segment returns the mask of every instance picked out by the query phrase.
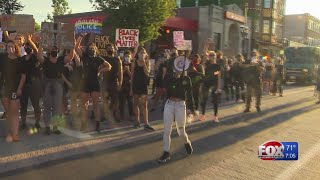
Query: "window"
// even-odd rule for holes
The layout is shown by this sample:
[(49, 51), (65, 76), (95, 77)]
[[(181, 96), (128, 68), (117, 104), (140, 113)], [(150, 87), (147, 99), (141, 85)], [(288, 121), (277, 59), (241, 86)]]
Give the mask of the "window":
[(255, 20), (255, 24), (254, 28), (255, 32), (260, 32), (260, 20)]
[(263, 23), (263, 33), (265, 33), (269, 34), (270, 32), (270, 20), (264, 20)]
[(271, 0), (264, 0), (264, 8), (271, 8)]

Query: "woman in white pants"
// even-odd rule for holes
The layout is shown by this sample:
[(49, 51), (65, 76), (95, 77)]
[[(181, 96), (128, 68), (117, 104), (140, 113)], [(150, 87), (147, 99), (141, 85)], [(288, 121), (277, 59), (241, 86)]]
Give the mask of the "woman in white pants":
[[(183, 76), (181, 72), (174, 72), (176, 73), (167, 75), (165, 82), (166, 82), (166, 87), (167, 95), (168, 99), (165, 105), (164, 112), (164, 128), (163, 143), (164, 143), (163, 147), (164, 151), (162, 155), (157, 162), (164, 163), (170, 160), (170, 151), (171, 137), (172, 125), (175, 119), (177, 130), (179, 135), (184, 141), (187, 154), (192, 154), (193, 150), (191, 143), (185, 130), (186, 120), (186, 108), (190, 109), (195, 116), (195, 112), (194, 103), (192, 92), (192, 86), (191, 79), (187, 76)], [(188, 100), (186, 105), (186, 99)]]

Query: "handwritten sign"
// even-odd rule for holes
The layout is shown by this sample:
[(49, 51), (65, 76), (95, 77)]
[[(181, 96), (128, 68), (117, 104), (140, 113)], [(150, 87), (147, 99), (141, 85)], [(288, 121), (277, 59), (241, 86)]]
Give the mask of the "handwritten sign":
[(191, 52), (192, 48), (192, 40), (185, 40), (181, 41), (174, 46), (178, 49), (176, 50), (190, 50)]
[(80, 33), (90, 33), (101, 34), (102, 28), (102, 20), (101, 18), (91, 17), (86, 17), (82, 18), (79, 18), (75, 23), (75, 30), (77, 34)]
[(109, 42), (109, 36), (105, 35), (95, 35), (94, 40), (94, 42), (99, 50), (100, 54), (100, 56), (107, 56), (106, 47)]
[(137, 47), (139, 44), (139, 30), (137, 29), (116, 29), (116, 46), (119, 47)]
[(32, 15), (2, 15), (0, 16), (1, 20), (1, 26), (3, 31), (15, 31), (20, 34), (31, 33), (35, 32), (35, 21)]
[(184, 31), (173, 31), (173, 40), (174, 44), (178, 43), (182, 41), (184, 41)]
[(41, 42), (44, 47), (51, 48), (55, 46), (56, 46), (60, 49), (72, 49), (74, 46), (74, 35), (75, 37), (74, 30), (74, 25), (65, 23), (59, 23), (43, 22), (41, 26)]

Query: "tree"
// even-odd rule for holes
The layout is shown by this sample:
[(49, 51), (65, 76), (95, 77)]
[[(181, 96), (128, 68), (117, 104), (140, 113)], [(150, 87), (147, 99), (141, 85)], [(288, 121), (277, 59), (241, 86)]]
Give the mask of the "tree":
[[(213, 4), (219, 6), (223, 6), (232, 4), (236, 4), (241, 8), (245, 7), (244, 6), (245, 1), (243, 0), (198, 0), (199, 6), (207, 6)], [(197, 0), (181, 0), (181, 7), (194, 7), (195, 5), (195, 1)]]
[(70, 14), (72, 13), (72, 9), (69, 6), (69, 2), (68, 4), (67, 0), (52, 0), (52, 5), (50, 6), (54, 9), (53, 10), (52, 14), (48, 13), (47, 15), (47, 19), (45, 20), (53, 21), (53, 16), (62, 15), (66, 14), (66, 13)]
[(35, 30), (36, 32), (40, 32), (41, 30), (41, 29), (40, 25), (36, 22), (35, 23)]
[(0, 0), (0, 14), (13, 14), (17, 12), (22, 11), (24, 7), (19, 0)]
[[(94, 8), (98, 10), (104, 10), (109, 16), (103, 24), (112, 28), (111, 33), (115, 35), (115, 31), (117, 28), (140, 29), (140, 35), (139, 39), (141, 45), (145, 42), (150, 40), (155, 39), (160, 35), (158, 31), (164, 24), (167, 18), (174, 15), (174, 10), (176, 6), (175, 0), (113, 0), (90, 0)], [(114, 36), (111, 36), (112, 40), (114, 40)]]

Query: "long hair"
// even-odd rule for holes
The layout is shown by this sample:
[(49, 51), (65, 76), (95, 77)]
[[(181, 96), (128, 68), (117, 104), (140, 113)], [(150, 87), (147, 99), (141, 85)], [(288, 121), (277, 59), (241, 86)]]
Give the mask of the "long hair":
[(96, 52), (96, 55), (99, 55), (99, 51), (95, 43), (90, 43), (86, 46), (85, 51), (85, 55), (88, 55), (89, 49), (90, 46), (93, 45)]
[(17, 57), (21, 57), (21, 49), (19, 45), (17, 45), (19, 44), (11, 40), (9, 40), (6, 45), (6, 51), (8, 47), (9, 42), (10, 43), (12, 43), (13, 44), (15, 48), (15, 52), (14, 53)]

